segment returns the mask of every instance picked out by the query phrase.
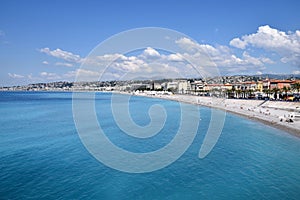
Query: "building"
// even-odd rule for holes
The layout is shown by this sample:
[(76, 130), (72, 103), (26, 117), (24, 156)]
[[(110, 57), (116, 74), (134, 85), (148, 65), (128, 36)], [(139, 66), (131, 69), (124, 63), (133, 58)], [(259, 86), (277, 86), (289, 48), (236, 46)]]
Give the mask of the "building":
[(152, 82), (152, 88), (150, 89), (155, 90), (162, 90), (162, 85), (159, 83), (154, 82), (153, 84)]
[(181, 80), (179, 81), (178, 82), (178, 93), (182, 94), (186, 94), (190, 92), (189, 91), (191, 90), (191, 85), (189, 81), (185, 80)]
[(256, 91), (257, 87), (257, 86), (256, 82), (252, 81), (248, 81), (246, 82), (245, 82), (241, 85), (243, 86), (242, 90), (249, 90)]
[(136, 83), (132, 84), (131, 83), (131, 87), (130, 90), (132, 91), (139, 90), (143, 90), (141, 91), (146, 90), (150, 90), (151, 86), (150, 84)]
[(263, 92), (263, 81), (258, 81), (256, 84), (256, 90), (259, 92)]
[(206, 82), (205, 82), (201, 80), (199, 81), (195, 81), (189, 84), (191, 85), (190, 87), (191, 93), (204, 92), (205, 90), (206, 84), (207, 86)]
[(173, 91), (178, 91), (178, 82), (172, 81), (174, 82), (168, 82), (167, 84), (167, 88), (165, 89)]
[(285, 87), (288, 88), (290, 88), (292, 83), (293, 83), (292, 81), (288, 80), (270, 80), (270, 85), (269, 89), (271, 90), (275, 88), (282, 89)]
[(269, 90), (270, 88), (270, 83), (269, 79), (263, 80), (263, 84), (262, 82), (263, 86), (263, 90)]

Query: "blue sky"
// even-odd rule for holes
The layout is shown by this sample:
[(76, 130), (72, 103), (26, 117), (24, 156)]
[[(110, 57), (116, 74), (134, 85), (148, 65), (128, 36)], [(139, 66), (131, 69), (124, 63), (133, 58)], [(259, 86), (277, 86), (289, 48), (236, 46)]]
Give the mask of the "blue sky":
[[(198, 44), (187, 43), (201, 49), (206, 44), (212, 51), (212, 59), (217, 59), (216, 64), (220, 67), (223, 74), (289, 73), (300, 74), (300, 29), (299, 25), (300, 15), (300, 1), (274, 1), (220, 1), (213, 0), (183, 1), (158, 0), (146, 1), (116, 1), (112, 0), (92, 1), (58, 1), (54, 0), (48, 1), (29, 0), (25, 1), (3, 0), (0, 3), (0, 67), (1, 73), (0, 86), (26, 84), (33, 82), (45, 82), (61, 80), (73, 80), (83, 58), (87, 56), (91, 50), (101, 42), (114, 34), (130, 29), (144, 27), (160, 27), (172, 29), (183, 33), (194, 39)], [(151, 51), (155, 49), (147, 49)]]

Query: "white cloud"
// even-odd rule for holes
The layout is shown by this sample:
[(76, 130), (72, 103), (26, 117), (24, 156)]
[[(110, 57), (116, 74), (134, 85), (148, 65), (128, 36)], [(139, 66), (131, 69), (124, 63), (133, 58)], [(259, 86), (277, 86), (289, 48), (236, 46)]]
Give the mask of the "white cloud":
[(34, 79), (33, 78), (33, 76), (34, 75), (31, 74), (27, 75), (27, 78), (30, 80)]
[(167, 56), (167, 60), (175, 62), (179, 62), (184, 61), (184, 59), (181, 54), (177, 53), (175, 54), (171, 54)]
[[(70, 80), (74, 81), (77, 76), (77, 80), (75, 81), (96, 81), (100, 79), (101, 73), (100, 72), (83, 69), (78, 69), (76, 70), (70, 71), (64, 74), (63, 77)], [(116, 80), (116, 79), (120, 78), (120, 76), (119, 74), (106, 72), (105, 76), (106, 80)], [(102, 79), (100, 80), (105, 80), (103, 79)]]
[(40, 76), (47, 79), (48, 80), (57, 80), (61, 78), (60, 76), (55, 73), (46, 72), (42, 72), (41, 71)]
[(46, 72), (41, 72), (40, 75), (43, 76), (47, 76), (49, 74)]
[(261, 57), (261, 61), (264, 63), (269, 64), (274, 64), (275, 62), (269, 58), (265, 57)]
[[(85, 58), (83, 64), (82, 62), (83, 69), (91, 71), (96, 71), (101, 74), (102, 74), (101, 78), (106, 79), (109, 77), (114, 78), (133, 79), (138, 77), (149, 78), (149, 79), (160, 76), (164, 78), (171, 77), (179, 77), (180, 74), (178, 69), (180, 65), (183, 66), (185, 61), (179, 53), (175, 54), (167, 54), (169, 55), (160, 54), (156, 49), (148, 47), (142, 53), (135, 56), (126, 56), (121, 54), (117, 54), (95, 55)], [(92, 75), (91, 79), (95, 78)], [(177, 74), (173, 76), (174, 72)], [(183, 70), (182, 72), (187, 73)]]
[[(216, 75), (216, 71), (212, 70), (214, 66), (225, 66), (236, 65), (257, 64), (261, 65), (259, 61), (246, 54), (243, 56), (249, 60), (247, 61), (239, 58), (231, 53), (229, 48), (225, 46), (214, 47), (206, 44), (199, 44), (187, 38), (182, 38), (175, 42), (184, 50), (181, 53), (161, 54), (155, 49), (150, 47), (146, 48), (141, 54), (134, 56), (127, 56), (120, 54), (93, 55), (83, 59), (72, 53), (63, 51), (59, 49), (52, 51), (48, 48), (41, 49), (41, 51), (46, 53), (55, 57), (62, 58), (69, 63), (61, 62), (57, 62), (56, 65), (67, 66), (71, 67), (71, 60), (81, 62), (84, 70), (79, 74), (86, 78), (89, 76), (93, 79), (95, 78), (95, 72), (102, 74), (104, 76), (117, 77), (133, 77), (146, 76), (150, 79), (154, 77), (172, 78), (173, 77), (185, 77), (183, 76), (191, 77), (195, 76), (198, 77), (200, 72), (203, 75), (207, 73), (209, 75)], [(200, 69), (191, 68), (188, 60), (197, 65), (193, 67), (200, 68)], [(74, 76), (74, 73), (70, 73), (65, 76)], [(86, 73), (87, 71), (94, 73)]]
[[(200, 44), (188, 38), (181, 38), (174, 42), (180, 47), (181, 51), (176, 53), (166, 54), (161, 53), (155, 49), (150, 47), (146, 48), (141, 54), (133, 56), (128, 56), (116, 53), (116, 54), (97, 55), (93, 54), (86, 58), (82, 58), (78, 55), (58, 49), (54, 50), (47, 48), (41, 49), (40, 51), (54, 57), (62, 59), (67, 62), (56, 62), (55, 65), (70, 67), (77, 63), (82, 64), (82, 68), (68, 72), (61, 76), (65, 78), (72, 78), (79, 74), (83, 79), (108, 78), (106, 77), (117, 78), (133, 78), (141, 76), (147, 76), (148, 78), (161, 76), (165, 78), (180, 77), (197, 77), (199, 73), (204, 76), (218, 75), (219, 71), (227, 73), (252, 73), (261, 72), (266, 69), (266, 66), (274, 63), (270, 58), (262, 56), (256, 57), (250, 54), (250, 50), (246, 48), (250, 43), (245, 35), (241, 38), (236, 38), (232, 40), (230, 44), (245, 50), (236, 54), (237, 49), (233, 49), (227, 46), (214, 46), (207, 44)], [(286, 57), (282, 62), (290, 62)], [(295, 34), (300, 36), (300, 33), (296, 32)], [(269, 32), (265, 30), (263, 32)]]
[(281, 56), (281, 61), (284, 63), (290, 62), (296, 65), (300, 64), (300, 33), (299, 29), (294, 32), (286, 32), (278, 30), (267, 25), (258, 28), (257, 32), (252, 34), (243, 36), (240, 38), (235, 38), (231, 40), (230, 45), (244, 50), (247, 46), (251, 46), (264, 49), (268, 51), (275, 52)]
[(292, 74), (296, 75), (300, 75), (300, 70), (297, 70), (292, 72), (294, 73)]
[(235, 38), (230, 41), (230, 45), (241, 49), (245, 49), (247, 44), (247, 42), (243, 41), (238, 38)]
[(75, 78), (76, 77), (76, 73), (78, 73), (74, 70), (75, 71), (69, 71), (63, 75), (63, 77), (68, 78)]
[(47, 65), (50, 63), (46, 61), (43, 61), (42, 64)]
[(22, 75), (17, 74), (13, 73), (8, 73), (8, 76), (12, 78), (24, 78), (24, 76)]
[(264, 65), (263, 60), (267, 60), (264, 58), (263, 59), (257, 58), (250, 56), (248, 52), (244, 51), (243, 54), (242, 59), (240, 63), (240, 64), (249, 65), (249, 64), (251, 65), (258, 66), (262, 66)]
[(147, 58), (156, 58), (160, 57), (160, 53), (154, 49), (150, 47), (148, 47), (143, 51), (143, 55)]
[(96, 77), (100, 75), (100, 73), (96, 71), (87, 70), (83, 69), (77, 69), (76, 72), (78, 74), (88, 76)]
[(65, 60), (65, 61), (78, 63), (81, 62), (82, 58), (78, 55), (74, 54), (70, 52), (64, 51), (58, 48), (55, 50), (51, 50), (48, 48), (44, 48), (40, 49), (40, 52), (45, 53), (48, 55)]
[(112, 64), (112, 67), (116, 69), (117, 70), (122, 70), (124, 72), (135, 72), (139, 70), (140, 68), (144, 68), (147, 67), (148, 60), (142, 56), (137, 57), (135, 56), (129, 56), (131, 57), (126, 57), (126, 59), (120, 60)]
[(241, 56), (238, 56), (233, 53), (232, 49), (226, 46), (219, 46), (215, 47), (207, 44), (200, 44), (191, 40), (187, 38), (182, 38), (176, 41), (176, 42), (181, 48), (186, 50), (187, 53), (182, 54), (190, 60), (194, 61), (194, 63), (199, 63), (202, 67), (202, 73), (216, 74), (218, 70), (214, 70), (214, 67), (218, 67), (221, 72), (231, 72), (229, 73), (237, 72), (241, 73), (242, 72), (254, 72), (258, 70), (262, 70), (265, 69), (265, 64), (270, 64), (274, 62), (270, 58), (262, 57), (254, 57), (250, 55), (247, 51), (244, 51)]
[(104, 67), (104, 68), (111, 63), (117, 60), (125, 60), (129, 59), (125, 56), (121, 54), (107, 54), (103, 55), (91, 55), (86, 58), (82, 59), (82, 62), (84, 66), (95, 67), (99, 68)]
[(85, 69), (78, 69), (76, 70), (67, 72), (67, 73), (63, 75), (65, 78), (69, 78), (78, 79), (75, 81), (97, 81), (99, 78), (101, 74), (100, 72), (96, 71), (89, 70)]
[(55, 63), (56, 66), (62, 66), (69, 67), (73, 67), (73, 64), (64, 62), (65, 63), (59, 62)]

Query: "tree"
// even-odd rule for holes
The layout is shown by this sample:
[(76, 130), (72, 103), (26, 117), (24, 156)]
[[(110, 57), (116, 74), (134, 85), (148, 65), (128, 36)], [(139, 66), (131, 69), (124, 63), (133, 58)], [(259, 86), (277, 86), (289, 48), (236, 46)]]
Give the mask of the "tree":
[(249, 98), (253, 98), (253, 90), (249, 89), (248, 91), (247, 89), (248, 97)]
[(246, 86), (243, 86), (242, 89), (242, 98), (246, 98), (247, 91), (248, 91)]
[(237, 91), (236, 89), (237, 98), (239, 98), (241, 93), (243, 92), (239, 89)]
[(280, 88), (279, 90), (276, 86), (276, 88), (273, 88), (272, 91), (274, 94), (274, 98), (277, 99), (277, 95), (280, 90)]
[(232, 89), (228, 89), (227, 91), (226, 89), (227, 98), (230, 98), (232, 93)]
[(285, 92), (285, 94), (284, 98), (287, 99), (287, 94), (290, 90), (290, 87), (288, 87), (284, 86), (282, 89), (283, 92)]
[(268, 95), (266, 96), (269, 97), (270, 91), (270, 89), (264, 89), (263, 92)]
[(300, 90), (300, 82), (297, 82), (292, 85), (292, 89), (297, 91), (298, 94)]
[(231, 90), (233, 94), (233, 98), (236, 97), (236, 90), (235, 85), (234, 87), (233, 85)]

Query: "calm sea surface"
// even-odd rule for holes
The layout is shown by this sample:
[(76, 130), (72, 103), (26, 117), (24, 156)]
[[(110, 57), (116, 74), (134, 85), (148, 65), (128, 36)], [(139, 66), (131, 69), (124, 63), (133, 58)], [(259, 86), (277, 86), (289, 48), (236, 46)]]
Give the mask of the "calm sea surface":
[[(38, 92), (0, 92), (0, 199), (144, 199), (281, 199), (300, 199), (300, 139), (270, 127), (227, 113), (224, 129), (218, 143), (209, 155), (203, 159), (198, 159), (198, 152), (209, 124), (211, 109), (202, 107), (200, 111), (201, 120), (197, 135), (193, 143), (184, 154), (177, 161), (165, 168), (154, 172), (141, 174), (131, 174), (118, 171), (110, 168), (97, 161), (84, 147), (75, 128), (72, 112), (72, 93)], [(168, 144), (175, 134), (173, 130), (177, 130), (180, 122), (180, 108), (177, 102), (139, 97), (132, 97), (130, 101), (130, 110), (134, 121), (141, 126), (149, 124), (150, 119), (147, 113), (151, 105), (158, 104), (165, 106), (168, 117), (162, 133), (148, 139), (135, 139), (124, 134), (114, 122), (110, 108), (110, 94), (97, 93), (95, 105), (99, 122), (113, 143), (125, 149), (135, 152), (145, 152), (154, 151)]]

